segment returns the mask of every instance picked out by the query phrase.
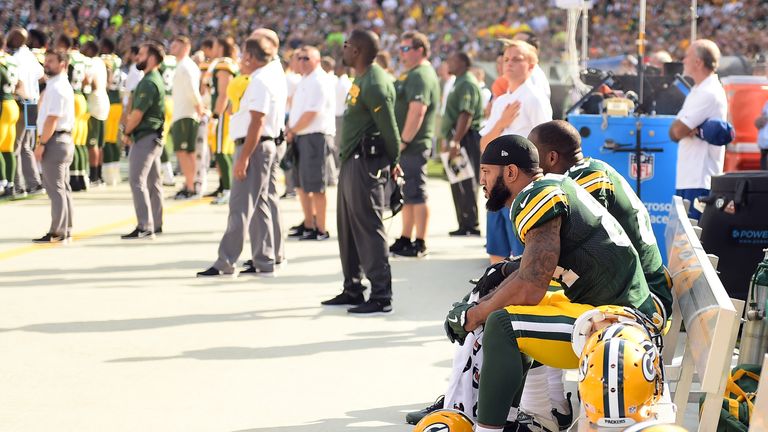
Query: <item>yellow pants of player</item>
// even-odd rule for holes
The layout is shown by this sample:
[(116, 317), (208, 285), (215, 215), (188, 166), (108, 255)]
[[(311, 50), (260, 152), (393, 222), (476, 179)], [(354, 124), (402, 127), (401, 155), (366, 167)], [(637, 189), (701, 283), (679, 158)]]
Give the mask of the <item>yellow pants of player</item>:
[(87, 102), (83, 94), (75, 94), (74, 100), (75, 112), (75, 121), (72, 133), (73, 141), (75, 145), (85, 146), (87, 144), (88, 124), (88, 120), (90, 116), (87, 111)]
[(230, 115), (226, 113), (215, 122), (209, 122), (208, 137), (208, 141), (212, 154), (234, 154), (235, 146), (234, 141), (231, 140), (229, 136), (229, 123)]
[(114, 144), (118, 143), (118, 139), (119, 127), (120, 119), (122, 115), (123, 108), (121, 103), (110, 104), (109, 114), (105, 124), (105, 135), (104, 137), (105, 143), (109, 143)]
[(581, 314), (595, 308), (590, 305), (573, 303), (564, 295), (563, 291), (548, 292), (537, 306), (509, 306), (504, 309), (509, 316), (515, 333), (519, 350), (541, 363), (548, 366), (563, 369), (574, 369), (578, 367), (578, 357), (574, 354), (571, 343), (574, 322)]
[(14, 100), (3, 100), (2, 103), (0, 115), (0, 152), (13, 152), (16, 138), (16, 129), (20, 114), (20, 111), (17, 102)]

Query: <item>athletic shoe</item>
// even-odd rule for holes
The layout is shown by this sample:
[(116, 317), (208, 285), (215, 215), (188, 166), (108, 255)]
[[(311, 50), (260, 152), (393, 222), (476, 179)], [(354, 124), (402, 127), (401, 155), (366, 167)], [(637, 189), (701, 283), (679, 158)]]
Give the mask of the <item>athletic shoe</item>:
[(220, 185), (217, 189), (212, 192), (208, 194), (204, 195), (204, 197), (209, 198), (214, 198), (218, 197), (221, 192), (223, 192), (223, 189)]
[(381, 300), (369, 299), (368, 301), (358, 306), (348, 309), (347, 313), (354, 314), (382, 314), (391, 313), (392, 311), (391, 301), (387, 300)]
[(411, 240), (401, 236), (401, 237), (396, 240), (389, 248), (389, 252), (392, 254), (396, 254), (401, 251), (403, 251), (407, 246), (408, 248), (411, 244)]
[(559, 432), (559, 425), (554, 420), (545, 418), (519, 410), (516, 420), (512, 422), (507, 422), (502, 432)]
[(224, 205), (229, 203), (230, 197), (230, 190), (224, 190), (219, 196), (211, 201), (212, 206), (213, 205)]
[(195, 197), (195, 193), (191, 191), (190, 191), (185, 187), (180, 190), (174, 197), (175, 200), (186, 200), (191, 199)]
[(234, 277), (237, 275), (234, 273), (225, 273), (219, 270), (212, 266), (206, 270), (196, 274), (197, 277)]
[(163, 232), (162, 227), (159, 227), (154, 230), (154, 234), (157, 235), (163, 234)]
[(460, 228), (457, 230), (449, 232), (449, 236), (453, 237), (466, 236), (480, 236), (481, 232), (477, 229), (471, 228)]
[(4, 188), (4, 192), (2, 196), (4, 198), (6, 198), (12, 200), (18, 199), (19, 197), (14, 186), (10, 185)]
[(322, 305), (328, 306), (351, 305), (360, 305), (365, 302), (364, 298), (362, 294), (352, 294), (345, 291), (331, 299), (321, 302)]
[(428, 253), (427, 249), (423, 240), (418, 240), (411, 243), (402, 249), (401, 250), (392, 252), (395, 256), (407, 257), (420, 258), (426, 256)]
[(121, 239), (127, 240), (146, 239), (153, 239), (156, 237), (152, 231), (139, 229), (138, 226), (135, 230), (128, 234), (121, 236)]
[(31, 240), (35, 243), (57, 243), (65, 241), (65, 237), (58, 235), (47, 233), (47, 234), (40, 238), (35, 239)]
[(45, 193), (45, 188), (41, 185), (39, 185), (31, 189), (27, 190), (27, 194), (30, 196), (40, 195)]
[(560, 431), (564, 431), (569, 429), (573, 422), (573, 409), (571, 401), (572, 392), (568, 392), (566, 395), (569, 410), (568, 414), (562, 414), (553, 407), (551, 411), (553, 417), (557, 422), (559, 426)]
[(329, 231), (321, 232), (315, 228), (310, 230), (305, 230), (299, 240), (310, 240), (321, 241), (326, 240), (330, 238)]
[(444, 395), (440, 395), (435, 401), (432, 405), (428, 406), (421, 410), (412, 412), (406, 414), (406, 421), (408, 424), (415, 425), (420, 421), (427, 415), (437, 410), (444, 408)]
[(292, 226), (288, 229), (288, 233), (287, 231), (288, 236), (294, 236), (297, 234), (303, 234), (303, 232), (307, 229), (304, 225), (302, 220), (298, 225)]

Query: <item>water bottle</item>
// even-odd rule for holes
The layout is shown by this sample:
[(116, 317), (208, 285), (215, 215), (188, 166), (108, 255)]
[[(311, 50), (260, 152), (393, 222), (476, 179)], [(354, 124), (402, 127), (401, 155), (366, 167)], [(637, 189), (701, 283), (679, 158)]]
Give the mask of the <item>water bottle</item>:
[(756, 270), (751, 279), (747, 307), (745, 314), (746, 319), (743, 330), (740, 347), (739, 364), (762, 364), (763, 358), (768, 350), (768, 320), (766, 316), (768, 296), (768, 249), (763, 249), (765, 256), (763, 261), (759, 263)]

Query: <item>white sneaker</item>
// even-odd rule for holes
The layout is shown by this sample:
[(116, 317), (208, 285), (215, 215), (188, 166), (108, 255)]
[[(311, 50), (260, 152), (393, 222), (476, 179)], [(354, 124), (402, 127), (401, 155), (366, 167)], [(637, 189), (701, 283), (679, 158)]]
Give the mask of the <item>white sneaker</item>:
[(516, 430), (521, 431), (544, 432), (559, 432), (559, 426), (555, 420), (550, 416), (542, 416), (526, 412), (519, 409), (517, 419), (512, 423), (518, 426)]
[(221, 195), (211, 201), (211, 204), (216, 205), (224, 205), (229, 203), (230, 195), (230, 190), (224, 190), (221, 194)]

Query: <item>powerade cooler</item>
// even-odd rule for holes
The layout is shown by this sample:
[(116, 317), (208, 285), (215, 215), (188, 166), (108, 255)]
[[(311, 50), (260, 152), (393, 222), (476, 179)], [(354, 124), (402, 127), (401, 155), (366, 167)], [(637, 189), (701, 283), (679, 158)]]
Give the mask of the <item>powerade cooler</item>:
[(718, 269), (721, 281), (731, 297), (746, 300), (751, 276), (764, 255), (761, 249), (768, 248), (768, 171), (741, 171), (712, 177), (711, 191), (706, 208), (699, 222), (702, 231), (701, 242), (706, 252), (719, 256)]
[(666, 263), (666, 250), (664, 233), (675, 189), (675, 183), (677, 156), (677, 144), (669, 139), (668, 132), (671, 125), (675, 121), (675, 116), (659, 115), (651, 116), (641, 115), (639, 119), (641, 126), (641, 144), (642, 152), (640, 169), (638, 174), (635, 150), (638, 118), (633, 116), (623, 117), (596, 115), (574, 114), (568, 116), (568, 120), (579, 132), (582, 138), (582, 149), (584, 156), (599, 159), (609, 164), (626, 179), (636, 192), (636, 180), (639, 173), (641, 181), (640, 197), (649, 213), (654, 231), (663, 259)]

